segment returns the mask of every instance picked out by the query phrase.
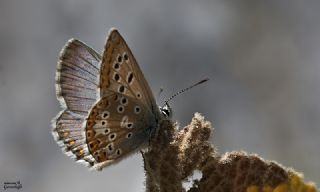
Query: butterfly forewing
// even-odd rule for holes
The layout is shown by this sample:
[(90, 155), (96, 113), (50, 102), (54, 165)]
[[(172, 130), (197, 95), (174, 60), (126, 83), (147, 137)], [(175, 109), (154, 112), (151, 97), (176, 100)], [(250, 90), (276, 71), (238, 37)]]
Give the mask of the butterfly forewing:
[(100, 84), (99, 83), (101, 97), (106, 94), (111, 90), (133, 97), (140, 100), (147, 106), (151, 108), (155, 108), (156, 106), (155, 100), (148, 84), (131, 51), (122, 37), (116, 29), (111, 29), (109, 33), (107, 41), (103, 55), (101, 67)]

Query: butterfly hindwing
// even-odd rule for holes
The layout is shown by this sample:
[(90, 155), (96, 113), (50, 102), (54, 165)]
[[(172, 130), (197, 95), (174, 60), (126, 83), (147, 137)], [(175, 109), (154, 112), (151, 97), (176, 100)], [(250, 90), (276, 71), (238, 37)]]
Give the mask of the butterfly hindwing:
[(91, 107), (95, 104), (99, 97), (98, 90), (98, 78), (100, 71), (100, 66), (101, 56), (93, 50), (83, 43), (75, 39), (70, 39), (61, 52), (57, 67), (56, 80), (56, 91), (57, 97), (63, 109), (53, 120), (53, 136), (67, 154), (77, 160), (83, 160), (92, 165), (92, 160), (85, 156), (87, 151), (85, 141), (83, 123), (86, 118)]
[(96, 163), (93, 167), (99, 170), (108, 165), (116, 162), (127, 156), (138, 149), (145, 144), (150, 136), (151, 132), (156, 125), (154, 120), (152, 119), (153, 115), (149, 112), (147, 107), (143, 103), (138, 100), (119, 93), (109, 92), (109, 94), (102, 98), (91, 110), (86, 123), (86, 140), (90, 154), (94, 157)]

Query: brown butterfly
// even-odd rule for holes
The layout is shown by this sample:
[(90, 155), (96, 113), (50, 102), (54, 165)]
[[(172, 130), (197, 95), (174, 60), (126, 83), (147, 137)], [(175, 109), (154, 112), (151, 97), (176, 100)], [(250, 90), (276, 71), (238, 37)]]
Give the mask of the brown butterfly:
[(160, 121), (171, 117), (171, 110), (167, 103), (164, 107), (160, 107), (156, 104), (155, 99), (145, 78), (132, 53), (123, 38), (116, 29), (112, 28), (109, 33), (102, 57), (92, 49), (83, 43), (75, 39), (69, 40), (61, 52), (57, 67), (56, 78), (56, 91), (57, 97), (63, 109), (53, 120), (53, 135), (58, 144), (62, 147), (66, 154), (70, 156), (78, 162), (82, 162), (95, 169), (99, 170), (122, 159), (132, 153), (146, 146), (152, 136), (158, 131)]

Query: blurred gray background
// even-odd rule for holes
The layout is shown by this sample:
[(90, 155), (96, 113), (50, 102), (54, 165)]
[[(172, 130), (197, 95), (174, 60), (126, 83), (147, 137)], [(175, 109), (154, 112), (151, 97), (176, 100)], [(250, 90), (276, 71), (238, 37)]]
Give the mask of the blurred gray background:
[(63, 154), (51, 136), (50, 120), (61, 110), (55, 96), (55, 72), (58, 55), (65, 42), (72, 37), (80, 39), (100, 52), (103, 48), (108, 30), (116, 26), (127, 41), (156, 95), (162, 86), (165, 90), (162, 98), (158, 99), (159, 103), (174, 92), (208, 76), (210, 81), (176, 98), (172, 103), (174, 110), (174, 118), (183, 126), (190, 122), (194, 112), (201, 112), (215, 127), (212, 143), (223, 153), (232, 150), (243, 150), (258, 154), (267, 159), (274, 160), (304, 173), (307, 180), (320, 181), (320, 84), (320, 1), (276, 0), (263, 1), (259, 0), (179, 0), (175, 1), (155, 0), (31, 0), (0, 0), (0, 183), (2, 188), (4, 182), (22, 181), (22, 191), (34, 192), (39, 191), (144, 191), (144, 176), (142, 159), (139, 153), (101, 172), (89, 172), (87, 168), (74, 162)]

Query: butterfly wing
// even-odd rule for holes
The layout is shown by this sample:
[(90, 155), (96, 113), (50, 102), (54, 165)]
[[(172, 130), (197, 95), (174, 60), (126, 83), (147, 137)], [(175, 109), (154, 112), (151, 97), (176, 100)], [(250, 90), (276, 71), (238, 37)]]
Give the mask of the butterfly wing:
[(99, 170), (108, 165), (116, 162), (138, 149), (149, 140), (150, 136), (158, 126), (158, 121), (160, 117), (158, 108), (149, 86), (129, 48), (121, 36), (116, 29), (112, 29), (109, 34), (102, 60), (101, 65), (100, 64), (101, 57), (89, 47), (77, 40), (70, 40), (62, 51), (58, 64), (56, 79), (57, 97), (64, 109), (61, 111), (53, 121), (53, 134), (56, 140), (68, 155), (80, 162), (86, 162), (86, 164)]
[(159, 117), (159, 111), (150, 88), (135, 59), (126, 43), (119, 33), (116, 29), (112, 29), (109, 33), (102, 59), (99, 87), (101, 99), (91, 110), (86, 123), (86, 139), (88, 146), (89, 152), (95, 160), (94, 168), (100, 170), (104, 167), (119, 160), (140, 148), (145, 143), (149, 140), (151, 134), (156, 130)]
[(89, 152), (95, 160), (94, 168), (100, 170), (104, 167), (113, 163), (117, 162), (135, 151), (148, 142), (152, 132), (157, 125), (152, 114), (144, 103), (137, 99), (118, 93), (110, 91), (109, 94), (102, 98), (91, 110), (86, 123), (86, 139), (88, 146)]
[(110, 31), (108, 36), (107, 41), (103, 55), (101, 67), (100, 83), (99, 84), (101, 98), (102, 97), (109, 94), (109, 89), (115, 92), (119, 92), (130, 97), (136, 98), (145, 104), (151, 111), (157, 115), (158, 109), (154, 97), (150, 88), (143, 74), (132, 53), (130, 49), (123, 38), (117, 30), (113, 28)]
[(84, 120), (87, 118), (89, 111), (99, 98), (98, 88), (101, 56), (92, 49), (83, 43), (75, 39), (70, 39), (61, 52), (57, 67), (56, 78), (56, 91), (57, 97), (63, 109), (52, 121), (53, 130), (52, 131), (54, 137), (57, 142), (67, 154), (77, 160), (83, 159), (91, 165), (92, 161), (84, 156), (86, 149), (83, 124)]

